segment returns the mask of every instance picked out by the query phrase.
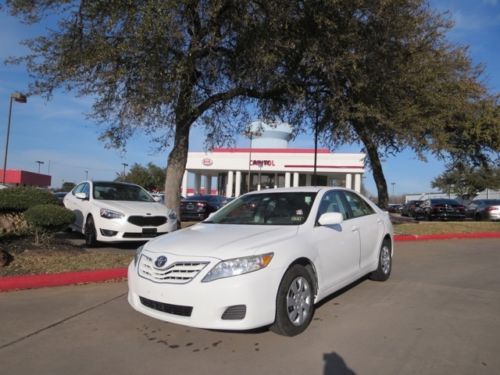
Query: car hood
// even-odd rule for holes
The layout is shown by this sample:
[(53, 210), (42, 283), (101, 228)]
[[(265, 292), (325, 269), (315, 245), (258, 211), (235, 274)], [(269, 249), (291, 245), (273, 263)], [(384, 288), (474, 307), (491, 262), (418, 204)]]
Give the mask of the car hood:
[(169, 253), (184, 256), (193, 256), (212, 257), (222, 259), (227, 259), (273, 251), (276, 243), (292, 237), (296, 235), (298, 230), (298, 226), (271, 226), (249, 225), (207, 224), (201, 223), (196, 225), (162, 236), (152, 240), (145, 245), (145, 250), (156, 253)]
[(168, 214), (171, 210), (165, 206), (159, 203), (155, 202), (142, 202), (128, 201), (94, 200), (95, 204), (100, 208), (104, 208), (113, 210), (118, 211), (126, 215), (139, 215), (143, 216), (149, 214), (152, 216), (158, 216), (156, 215), (164, 216)]

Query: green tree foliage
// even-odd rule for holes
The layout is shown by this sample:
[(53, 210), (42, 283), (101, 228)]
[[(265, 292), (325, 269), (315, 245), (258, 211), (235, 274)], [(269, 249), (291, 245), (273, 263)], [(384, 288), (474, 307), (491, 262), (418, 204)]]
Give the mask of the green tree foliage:
[(480, 192), (486, 189), (500, 189), (500, 167), (490, 168), (486, 166), (471, 166), (464, 163), (458, 163), (450, 165), (446, 171), (432, 181), (432, 187), (440, 189), (443, 192), (450, 194), (455, 194), (463, 199), (473, 199)]
[(14, 63), (24, 63), (34, 78), (30, 93), (50, 97), (57, 88), (74, 91), (79, 95), (92, 95), (95, 99), (92, 115), (106, 127), (102, 137), (108, 141), (110, 146), (123, 147), (136, 130), (140, 130), (150, 135), (163, 146), (173, 145), (168, 158), (166, 185), (167, 206), (178, 207), (180, 187), (187, 159), (189, 132), (195, 122), (205, 127), (208, 145), (219, 144), (234, 134), (235, 128), (247, 122), (244, 105), (246, 98), (272, 98), (279, 89), (269, 86), (264, 78), (257, 81), (255, 70), (269, 69), (267, 64), (250, 66), (248, 57), (266, 53), (260, 42), (269, 37), (267, 30), (268, 16), (265, 2), (245, 0), (236, 1), (228, 0), (203, 1), (187, 0), (156, 0), (134, 1), (8, 0), (6, 4), (10, 13), (29, 23), (35, 23), (57, 14), (59, 18), (57, 25), (43, 35), (25, 42), (31, 53), (24, 57), (10, 60)]
[(0, 212), (4, 213), (17, 212), (23, 212), (33, 206), (43, 204), (56, 204), (57, 200), (50, 191), (33, 187), (18, 187), (14, 188), (0, 189)]
[(158, 166), (152, 163), (148, 163), (145, 167), (135, 163), (125, 175), (121, 174), (115, 179), (118, 181), (133, 183), (141, 186), (150, 191), (160, 191), (164, 190), (164, 186), (166, 175), (166, 169)]
[(323, 144), (330, 145), (359, 142), (364, 145), (377, 187), (379, 205), (386, 207), (388, 202), (388, 191), (381, 158), (396, 154), (406, 148), (412, 148), (423, 160), (428, 151), (440, 157), (467, 158), (477, 163), (487, 164), (496, 158), (499, 150), (500, 118), (498, 114), (498, 98), (488, 92), (481, 80), (482, 68), (473, 65), (465, 47), (451, 44), (445, 37), (453, 25), (445, 15), (434, 12), (425, 0), (341, 1), (303, 2), (303, 10), (291, 30), (301, 30), (300, 34), (291, 32), (290, 37), (299, 48), (300, 63), (296, 64), (292, 58), (284, 67), (294, 86), (289, 95), (287, 104), (298, 118), (307, 118), (310, 126), (317, 127)]
[(35, 233), (35, 243), (39, 244), (41, 237), (55, 233), (64, 229), (74, 222), (75, 218), (75, 214), (71, 211), (61, 206), (50, 204), (43, 204), (30, 207), (29, 209), (25, 211), (24, 216), (27, 222), (33, 229)]

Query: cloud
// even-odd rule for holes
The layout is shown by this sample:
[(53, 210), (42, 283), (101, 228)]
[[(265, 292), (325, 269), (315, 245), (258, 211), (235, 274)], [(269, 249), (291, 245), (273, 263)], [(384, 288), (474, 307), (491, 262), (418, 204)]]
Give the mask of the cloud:
[(499, 2), (499, 0), (482, 0), (482, 2), (488, 5), (492, 6), (496, 6)]

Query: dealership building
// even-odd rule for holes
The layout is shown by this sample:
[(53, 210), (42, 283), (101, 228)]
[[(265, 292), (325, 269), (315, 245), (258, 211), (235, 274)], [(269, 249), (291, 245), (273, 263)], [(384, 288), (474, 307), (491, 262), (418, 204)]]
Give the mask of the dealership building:
[[(182, 184), (182, 195), (187, 196), (190, 192), (197, 193), (215, 193), (229, 197), (236, 197), (249, 191), (282, 187), (289, 187), (310, 186), (313, 182), (315, 153), (316, 155), (316, 186), (343, 186), (360, 192), (362, 176), (365, 170), (365, 153), (334, 153), (322, 148), (316, 150), (308, 148), (289, 148), (288, 143), (292, 136), (292, 131), (289, 125), (284, 123), (269, 125), (259, 122), (253, 122), (250, 127), (251, 131), (250, 148), (217, 148), (209, 152), (189, 152)], [(194, 181), (194, 187), (188, 190), (188, 181)]]

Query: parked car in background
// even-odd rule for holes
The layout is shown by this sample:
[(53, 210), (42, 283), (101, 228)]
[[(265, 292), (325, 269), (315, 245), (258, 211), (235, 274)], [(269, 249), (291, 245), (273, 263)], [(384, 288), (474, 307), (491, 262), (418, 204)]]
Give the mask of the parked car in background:
[(467, 207), (466, 212), (466, 216), (476, 220), (500, 220), (500, 199), (478, 199), (472, 201)]
[(447, 220), (463, 220), (465, 217), (465, 207), (457, 201), (453, 199), (427, 199), (416, 209), (414, 214), (417, 219), (432, 220), (436, 219)]
[(401, 209), (401, 215), (404, 216), (415, 217), (415, 211), (423, 202), (423, 200), (411, 200), (404, 204)]
[(246, 330), (269, 325), (274, 332), (288, 336), (294, 336), (304, 331), (313, 318), (315, 304), (342, 288), (365, 275), (376, 281), (386, 281), (391, 273), (393, 249), (393, 228), (388, 214), (357, 193), (346, 189), (325, 187), (302, 187), (265, 190), (244, 194), (202, 222), (169, 235), (152, 240), (139, 248), (128, 269), (128, 302), (136, 310), (151, 317), (165, 321), (200, 328), (230, 330)]
[(71, 228), (84, 234), (87, 246), (94, 246), (99, 242), (115, 242), (148, 240), (163, 234), (169, 233), (178, 229), (178, 220), (174, 210), (166, 208), (163, 204), (156, 202), (152, 196), (143, 188), (133, 184), (102, 181), (86, 181), (79, 184), (63, 198), (65, 207), (74, 212), (76, 219)]
[(220, 208), (226, 204), (227, 198), (223, 196), (215, 195), (193, 195), (181, 200), (180, 207), (180, 215), (182, 221), (198, 220), (202, 220), (207, 218), (211, 213), (216, 211)]
[(402, 208), (402, 205), (400, 204), (389, 204), (388, 207), (388, 212), (393, 213), (400, 213)]
[(57, 200), (58, 204), (63, 205), (64, 205), (63, 201), (65, 196), (69, 193), (67, 192), (54, 192), (53, 194), (54, 196)]

